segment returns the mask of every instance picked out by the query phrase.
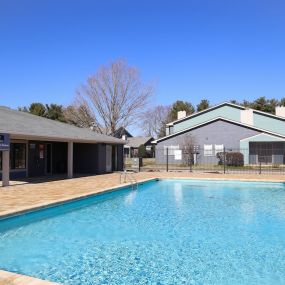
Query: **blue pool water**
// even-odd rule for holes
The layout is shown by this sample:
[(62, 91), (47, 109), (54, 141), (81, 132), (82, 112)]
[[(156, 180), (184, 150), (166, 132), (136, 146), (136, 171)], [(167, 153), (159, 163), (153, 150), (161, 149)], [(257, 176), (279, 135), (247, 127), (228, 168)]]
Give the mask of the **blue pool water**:
[(164, 180), (140, 185), (138, 191), (126, 189), (106, 194), (7, 220), (0, 221), (0, 268), (65, 284), (224, 284), (285, 284), (285, 185), (281, 183), (210, 182), (183, 180)]

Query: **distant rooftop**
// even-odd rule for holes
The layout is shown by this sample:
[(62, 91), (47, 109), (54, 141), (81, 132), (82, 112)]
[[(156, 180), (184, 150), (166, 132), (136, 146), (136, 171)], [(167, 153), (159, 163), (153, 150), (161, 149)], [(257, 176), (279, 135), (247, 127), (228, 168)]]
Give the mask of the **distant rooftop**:
[(140, 137), (131, 137), (127, 139), (127, 144), (125, 145), (133, 148), (137, 148), (141, 145), (143, 145), (152, 140), (154, 139), (151, 137), (144, 137), (138, 136)]

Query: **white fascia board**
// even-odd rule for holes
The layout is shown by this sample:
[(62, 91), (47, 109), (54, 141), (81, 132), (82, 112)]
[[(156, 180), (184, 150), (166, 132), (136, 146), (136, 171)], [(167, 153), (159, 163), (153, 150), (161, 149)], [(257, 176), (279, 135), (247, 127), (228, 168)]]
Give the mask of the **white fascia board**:
[(273, 138), (277, 138), (281, 141), (285, 141), (285, 137), (283, 138), (282, 138), (279, 136), (275, 136), (271, 134), (262, 132), (262, 133), (252, 136), (242, 139), (239, 141), (244, 141), (250, 139), (263, 135), (265, 135)]
[(258, 113), (265, 116), (269, 116), (273, 118), (281, 119), (285, 121), (285, 118), (281, 116), (276, 116), (278, 115), (273, 114), (258, 110), (254, 109), (253, 110), (254, 113)]

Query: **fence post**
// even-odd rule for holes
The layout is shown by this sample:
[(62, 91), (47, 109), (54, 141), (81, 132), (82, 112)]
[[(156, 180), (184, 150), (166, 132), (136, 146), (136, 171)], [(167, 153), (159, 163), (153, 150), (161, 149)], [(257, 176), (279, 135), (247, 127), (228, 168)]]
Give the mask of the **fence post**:
[(259, 173), (260, 175), (262, 171), (261, 164), (261, 160), (260, 162), (259, 165), (260, 163), (259, 168)]
[(223, 152), (224, 164), (223, 162), (224, 166), (224, 175), (226, 172), (226, 155), (225, 146)]
[(166, 170), (168, 173), (168, 146), (166, 149)]
[(192, 153), (190, 153), (190, 172), (192, 172)]

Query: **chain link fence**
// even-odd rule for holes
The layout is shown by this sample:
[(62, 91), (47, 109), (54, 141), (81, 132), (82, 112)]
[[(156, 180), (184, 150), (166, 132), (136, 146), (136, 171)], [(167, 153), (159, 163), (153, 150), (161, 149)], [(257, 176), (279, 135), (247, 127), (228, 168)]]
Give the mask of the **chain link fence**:
[(137, 171), (153, 171), (200, 172), (223, 173), (244, 173), (267, 174), (285, 174), (285, 149), (262, 149), (258, 148), (240, 149), (227, 148), (217, 149), (204, 149), (200, 152), (199, 148), (195, 149), (174, 147), (157, 148), (155, 150), (154, 158), (125, 158), (125, 168)]

